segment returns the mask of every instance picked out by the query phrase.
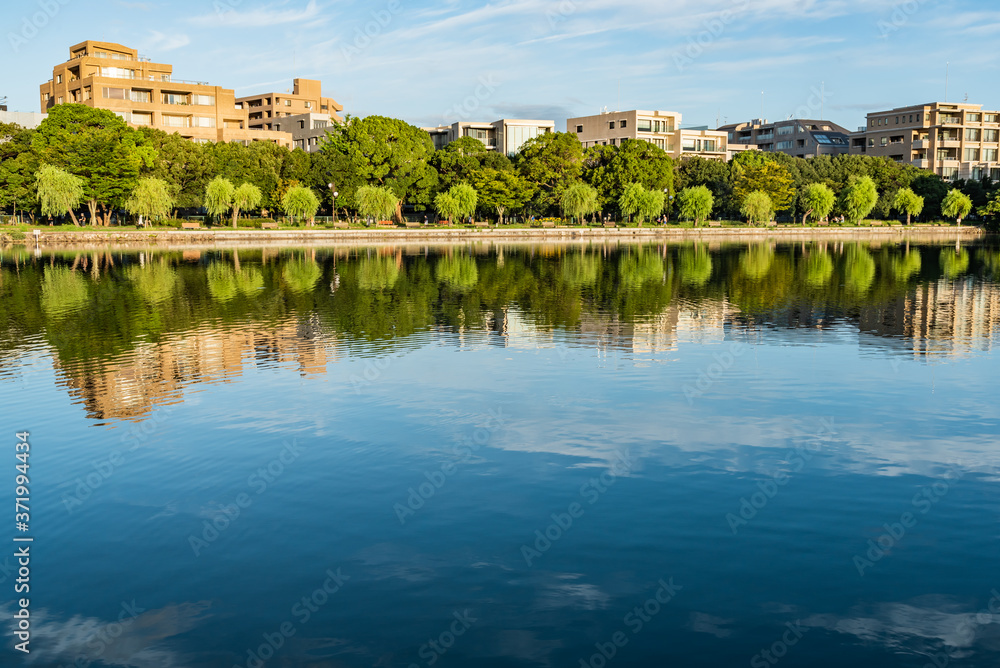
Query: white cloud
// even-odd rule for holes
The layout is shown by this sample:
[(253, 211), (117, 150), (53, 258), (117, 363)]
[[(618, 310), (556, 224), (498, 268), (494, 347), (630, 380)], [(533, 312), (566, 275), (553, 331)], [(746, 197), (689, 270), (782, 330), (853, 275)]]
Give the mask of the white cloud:
[(143, 48), (148, 51), (153, 51), (162, 52), (169, 51), (184, 47), (191, 43), (191, 39), (185, 34), (175, 34), (167, 35), (155, 30), (150, 32), (150, 36), (143, 42)]
[(235, 0), (220, 0), (213, 6), (217, 9), (213, 12), (190, 18), (188, 22), (201, 27), (254, 28), (267, 28), (285, 24), (298, 24), (311, 22), (315, 25), (323, 24), (328, 20), (328, 16), (323, 16), (316, 0), (310, 0), (307, 6), (302, 9), (283, 8), (286, 3), (245, 10), (237, 9), (239, 2)]

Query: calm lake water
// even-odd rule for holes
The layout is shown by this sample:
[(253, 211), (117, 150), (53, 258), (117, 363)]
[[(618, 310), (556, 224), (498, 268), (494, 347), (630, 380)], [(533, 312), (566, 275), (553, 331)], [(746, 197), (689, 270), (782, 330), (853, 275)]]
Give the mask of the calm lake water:
[[(31, 654), (17, 652), (6, 634), (2, 665), (179, 667), (528, 666), (997, 666), (1000, 662), (1000, 499), (998, 494), (1000, 245), (989, 240), (969, 245), (806, 244), (410, 247), (152, 252), (0, 252), (0, 402), (9, 450), (0, 489), (11, 536), (31, 535)], [(15, 431), (30, 431), (30, 532), (14, 529)], [(0, 552), (0, 606), (14, 613), (16, 561), (11, 546)]]

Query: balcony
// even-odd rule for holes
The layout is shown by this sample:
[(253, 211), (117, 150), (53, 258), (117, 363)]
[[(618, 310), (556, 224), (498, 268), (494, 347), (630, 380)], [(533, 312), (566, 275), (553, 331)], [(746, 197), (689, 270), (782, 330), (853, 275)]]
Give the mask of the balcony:
[(916, 160), (911, 160), (911, 164), (917, 168), (926, 169), (932, 169), (932, 161), (925, 159), (914, 159)]
[(938, 143), (938, 148), (952, 148), (956, 149), (961, 148), (961, 140), (957, 139), (946, 139), (948, 138), (943, 139), (939, 138)]
[(930, 148), (930, 143), (928, 139), (920, 139), (918, 140), (914, 140), (911, 144), (911, 148), (914, 150), (926, 149)]

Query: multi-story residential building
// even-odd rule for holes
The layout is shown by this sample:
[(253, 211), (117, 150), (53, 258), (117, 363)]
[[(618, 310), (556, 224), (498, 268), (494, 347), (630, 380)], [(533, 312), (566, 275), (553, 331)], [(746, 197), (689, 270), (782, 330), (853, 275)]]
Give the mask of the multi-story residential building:
[(148, 126), (179, 134), (184, 137), (198, 142), (237, 141), (269, 141), (286, 146), (291, 146), (292, 137), (289, 133), (256, 131), (249, 128), (247, 112), (236, 103), (234, 91), (203, 82), (175, 80), (171, 65), (152, 62), (139, 56), (136, 50), (119, 44), (89, 40), (70, 47), (70, 60), (54, 67), (52, 79), (40, 86), (41, 112), (47, 112), (56, 104), (77, 103), (114, 112), (133, 127)]
[(1000, 180), (1000, 112), (983, 110), (982, 105), (936, 102), (867, 114), (867, 124), (851, 136), (851, 153), (885, 157), (932, 171), (946, 179), (981, 179), (988, 176), (995, 180)]
[(748, 122), (722, 126), (717, 130), (727, 132), (729, 145), (756, 145), (761, 151), (780, 152), (796, 157), (805, 158), (827, 155), (838, 155), (848, 153), (850, 147), (849, 130), (829, 121), (808, 119), (791, 119), (769, 123), (766, 119), (754, 119)]
[(556, 122), (548, 120), (509, 119), (501, 119), (494, 122), (457, 122), (449, 126), (441, 126), (423, 129), (431, 135), (436, 150), (440, 150), (452, 142), (462, 137), (471, 137), (480, 141), (491, 151), (497, 151), (509, 155), (517, 153), (526, 142), (538, 136), (554, 132)]
[(343, 106), (331, 98), (322, 96), (322, 85), (320, 81), (307, 79), (294, 79), (291, 92), (282, 93), (274, 92), (240, 97), (235, 101), (247, 110), (249, 119), (249, 127), (253, 129), (270, 130), (278, 130), (278, 124), (284, 132), (285, 124), (283, 118), (307, 114), (320, 114), (329, 116), (329, 120), (339, 123), (344, 120), (336, 113), (343, 110)]
[(626, 139), (644, 140), (664, 150), (676, 159), (696, 155), (706, 158), (725, 161), (732, 157), (727, 141), (727, 133), (706, 129), (681, 129), (682, 116), (679, 112), (632, 110), (623, 112), (605, 112), (592, 116), (567, 119), (567, 132), (575, 133), (585, 148), (598, 145), (620, 145)]
[(291, 133), (293, 138), (293, 147), (298, 148), (311, 153), (319, 150), (326, 135), (332, 125), (337, 122), (330, 114), (322, 113), (309, 113), (282, 117), (273, 123), (274, 129)]

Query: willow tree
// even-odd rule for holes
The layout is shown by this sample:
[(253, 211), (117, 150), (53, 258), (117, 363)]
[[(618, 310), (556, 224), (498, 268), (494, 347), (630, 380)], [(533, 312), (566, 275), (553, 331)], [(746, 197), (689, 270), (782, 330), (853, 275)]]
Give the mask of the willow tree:
[(956, 218), (959, 226), (961, 226), (962, 221), (970, 212), (972, 208), (972, 201), (966, 194), (956, 189), (952, 189), (945, 197), (942, 203), (941, 209), (944, 216), (950, 218)]
[(878, 202), (879, 196), (874, 180), (869, 175), (858, 178), (852, 177), (849, 184), (844, 190), (841, 197), (841, 205), (848, 221), (856, 225), (866, 218), (875, 207)]
[(619, 199), (619, 207), (626, 216), (636, 216), (640, 228), (646, 218), (652, 218), (663, 212), (666, 196), (663, 192), (656, 190), (648, 190), (639, 183), (635, 182), (627, 185)]
[(907, 187), (899, 189), (896, 193), (893, 202), (893, 208), (905, 214), (907, 219), (905, 224), (910, 225), (912, 216), (919, 216), (924, 207), (924, 198), (916, 194), (912, 189)]
[(174, 205), (174, 199), (171, 193), (170, 188), (166, 181), (156, 178), (144, 178), (139, 180), (125, 204), (125, 209), (131, 214), (144, 217), (150, 221), (163, 219), (168, 217)]
[(64, 170), (51, 165), (43, 165), (39, 170), (36, 178), (37, 198), (40, 203), (42, 215), (48, 216), (55, 215), (69, 215), (75, 226), (80, 226), (73, 209), (80, 204), (84, 197), (83, 180)]
[(567, 188), (563, 193), (560, 202), (564, 215), (574, 218), (582, 218), (599, 210), (598, 192), (596, 188), (584, 183), (575, 183)]
[(296, 216), (300, 218), (312, 219), (316, 214), (319, 209), (320, 203), (319, 199), (315, 194), (312, 189), (304, 186), (299, 185), (289, 188), (282, 199), (282, 206), (285, 212), (294, 219)]
[(817, 220), (825, 220), (834, 207), (836, 199), (834, 192), (830, 187), (823, 183), (809, 183), (802, 190), (800, 203), (805, 210), (803, 214), (802, 223), (804, 225), (811, 214)]
[(255, 209), (260, 206), (263, 196), (261, 189), (255, 185), (248, 183), (244, 183), (235, 189), (232, 198), (232, 218), (233, 228), (237, 230), (237, 222), (241, 212)]
[(215, 177), (206, 187), (204, 202), (205, 207), (209, 214), (219, 219), (231, 209), (235, 190), (233, 184), (227, 179), (223, 177)]
[(694, 223), (696, 227), (710, 215), (714, 205), (714, 197), (709, 189), (703, 185), (686, 188), (678, 195), (679, 208), (681, 216), (694, 220)]
[(748, 194), (744, 199), (740, 209), (741, 214), (746, 217), (750, 225), (755, 225), (760, 222), (765, 222), (770, 221), (774, 208), (772, 201), (768, 194), (762, 191), (755, 191)]
[(474, 213), (478, 200), (478, 196), (472, 187), (464, 183), (455, 185), (446, 192), (438, 194), (435, 200), (435, 206), (441, 215), (454, 222)]
[(355, 197), (357, 207), (360, 214), (364, 217), (372, 217), (378, 220), (385, 220), (390, 218), (397, 209), (399, 200), (388, 187), (372, 186), (363, 186), (358, 188)]

